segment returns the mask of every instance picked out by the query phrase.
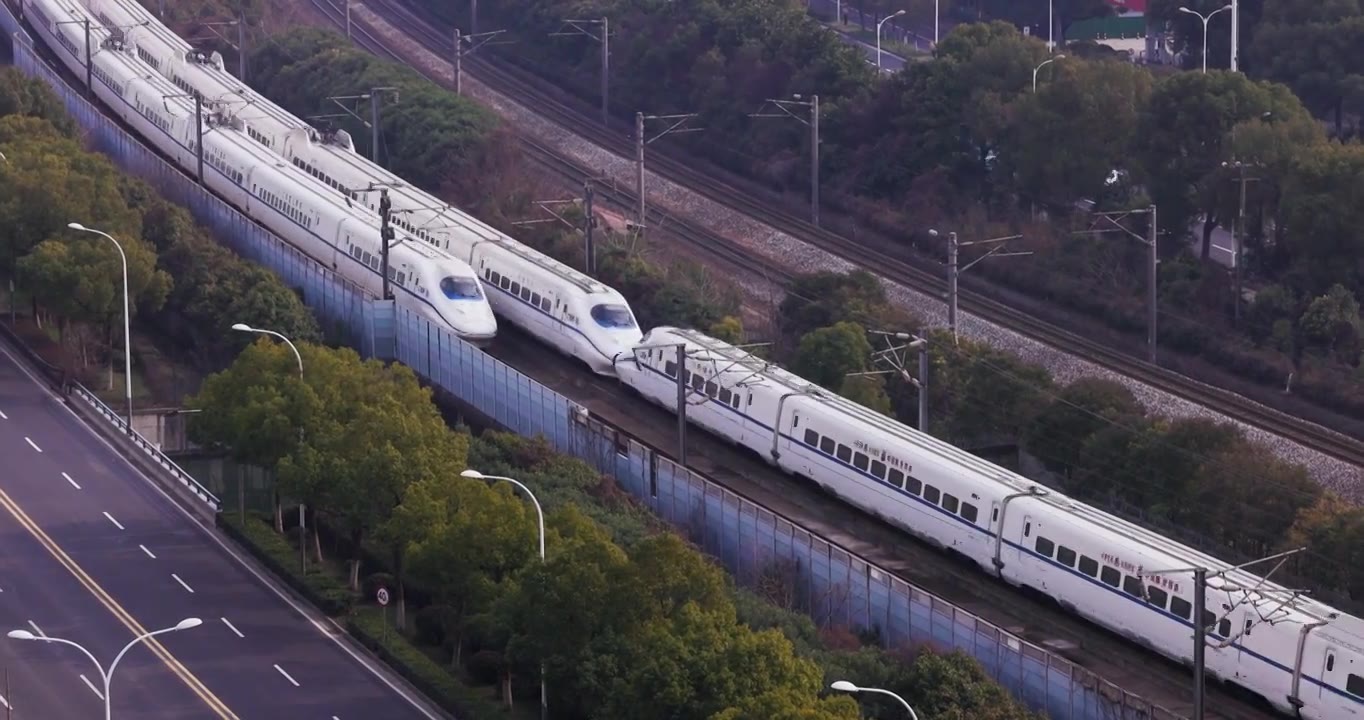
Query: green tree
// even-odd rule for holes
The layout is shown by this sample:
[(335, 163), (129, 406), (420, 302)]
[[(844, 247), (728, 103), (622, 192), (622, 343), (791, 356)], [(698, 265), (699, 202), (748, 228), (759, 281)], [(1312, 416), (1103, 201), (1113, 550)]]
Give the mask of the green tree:
[(74, 136), (76, 129), (75, 122), (66, 111), (61, 101), (49, 86), (42, 80), (29, 76), (15, 66), (0, 67), (0, 117), (12, 115), (32, 116), (48, 121), (59, 134), (69, 137)]
[(792, 363), (792, 372), (827, 388), (835, 389), (842, 388), (848, 374), (867, 371), (871, 358), (872, 349), (862, 325), (845, 321), (830, 326), (811, 331), (801, 338), (797, 352)]
[(1301, 508), (1283, 544), (1283, 549), (1309, 548), (1310, 552), (1295, 561), (1295, 567), (1301, 574), (1324, 587), (1346, 592), (1355, 600), (1364, 599), (1364, 510), (1332, 493), (1325, 493), (1314, 505)]
[(1030, 712), (1018, 702), (1010, 697), (1002, 687), (990, 681), (979, 664), (974, 659), (960, 651), (944, 654), (922, 652), (913, 662), (911, 679), (903, 694), (923, 717), (946, 720), (1040, 720), (1040, 716)]
[(1364, 182), (1364, 145), (1318, 144), (1303, 151), (1285, 183), (1283, 191), (1283, 221), (1292, 231), (1285, 236), (1285, 249), (1291, 257), (1291, 277), (1295, 278), (1297, 289), (1313, 294), (1325, 293), (1330, 286), (1339, 283), (1348, 288), (1360, 287), (1364, 282)]
[(1134, 418), (1144, 418), (1144, 410), (1129, 390), (1118, 382), (1093, 378), (1081, 378), (1061, 389), (1050, 403), (1043, 407), (1024, 435), (1026, 449), (1054, 468), (1065, 473), (1085, 465), (1086, 459), (1081, 450), (1090, 437), (1112, 424), (1129, 422)]
[(1021, 433), (1035, 413), (1037, 407), (1046, 403), (1052, 384), (1049, 373), (1040, 366), (1024, 362), (984, 345), (966, 342), (955, 345), (945, 333), (941, 338), (934, 337), (929, 344), (931, 363), (929, 389), (935, 428), (941, 428), (949, 439), (977, 441), (1000, 435), (1015, 437)]
[(1315, 114), (1332, 119), (1337, 133), (1342, 132), (1345, 113), (1364, 109), (1364, 59), (1354, 49), (1364, 44), (1364, 11), (1357, 0), (1278, 0), (1265, 4), (1264, 17), (1254, 32), (1253, 40), (1246, 53), (1256, 75), (1287, 84)]
[(1302, 467), (1285, 463), (1265, 447), (1242, 442), (1211, 457), (1202, 467), (1191, 485), (1192, 491), (1175, 520), (1200, 531), (1245, 555), (1259, 557), (1267, 554), (1279, 545), (1293, 524), (1299, 511), (1315, 504), (1323, 490)]
[(717, 322), (711, 325), (706, 333), (717, 339), (733, 344), (743, 343), (744, 333), (742, 322), (737, 316), (727, 315)]
[(711, 717), (711, 720), (858, 720), (861, 716), (856, 701), (846, 696), (835, 696), (822, 699), (792, 690), (779, 690), (755, 697), (743, 699), (737, 704)]
[(1299, 325), (1306, 347), (1318, 349), (1329, 355), (1348, 363), (1357, 358), (1360, 350), (1361, 331), (1360, 304), (1351, 292), (1337, 283), (1327, 293), (1314, 299), (1299, 320)]

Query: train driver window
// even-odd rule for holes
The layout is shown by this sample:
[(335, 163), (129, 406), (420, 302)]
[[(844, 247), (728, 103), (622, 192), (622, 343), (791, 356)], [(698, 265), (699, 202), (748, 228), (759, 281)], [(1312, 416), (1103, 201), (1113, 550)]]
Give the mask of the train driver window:
[(833, 455), (836, 445), (834, 440), (826, 436), (820, 439), (820, 449), (824, 454)]
[(1364, 677), (1354, 674), (1347, 674), (1346, 691), (1353, 695), (1364, 698)]
[(1098, 564), (1096, 560), (1081, 554), (1078, 565), (1078, 569), (1083, 573), (1091, 577), (1097, 577), (1098, 573)]
[(1121, 577), (1121, 573), (1115, 568), (1106, 565), (1101, 568), (1100, 578), (1104, 583), (1112, 587), (1118, 587)]

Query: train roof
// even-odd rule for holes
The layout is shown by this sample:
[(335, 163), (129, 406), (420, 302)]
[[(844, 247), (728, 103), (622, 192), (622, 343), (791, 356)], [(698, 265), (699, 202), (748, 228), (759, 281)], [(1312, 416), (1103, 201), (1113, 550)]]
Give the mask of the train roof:
[(1208, 588), (1232, 593), (1233, 599), (1245, 599), (1265, 615), (1272, 613), (1276, 620), (1291, 619), (1299, 622), (1328, 621), (1336, 629), (1364, 639), (1364, 621), (1204, 553), (1167, 538), (1151, 530), (1088, 505), (895, 420), (827, 390), (741, 348), (691, 329), (660, 327), (650, 331), (641, 344), (655, 346), (676, 340), (701, 349), (705, 356), (694, 354), (690, 357), (725, 364), (721, 371), (742, 373), (750, 377), (744, 384), (769, 382), (792, 393), (798, 393), (862, 423), (975, 474), (977, 480), (996, 483), (1009, 493), (1038, 493), (1034, 499), (1106, 531), (1118, 540), (1129, 539), (1143, 543), (1148, 549), (1164, 555), (1171, 561), (1171, 569), (1198, 566), (1209, 568)]

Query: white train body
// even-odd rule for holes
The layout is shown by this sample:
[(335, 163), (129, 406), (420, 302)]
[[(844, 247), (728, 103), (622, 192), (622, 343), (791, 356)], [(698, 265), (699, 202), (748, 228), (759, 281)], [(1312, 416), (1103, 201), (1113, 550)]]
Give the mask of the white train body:
[(730, 345), (692, 330), (655, 328), (617, 371), (620, 380), (653, 402), (677, 411), (676, 345), (686, 344), (687, 420), (758, 454), (788, 473), (808, 477), (838, 497), (929, 542), (965, 556), (988, 572), (1051, 597), (1069, 610), (1174, 660), (1191, 663), (1193, 650), (1193, 582), (1191, 574), (1150, 574), (1202, 565), (1214, 571), (1207, 584), (1207, 672), (1259, 694), (1281, 710), (1317, 720), (1364, 717), (1364, 622), (1239, 570), (1216, 574), (1229, 565), (1072, 499), (836, 395)]
[[(203, 129), (205, 185), (302, 252), (377, 295), (382, 292), (379, 220), (369, 209), (324, 191), (322, 185), (248, 137), (239, 123), (212, 110), (212, 103), (206, 103)], [(198, 172), (194, 103), (178, 87), (152, 71), (146, 61), (72, 0), (33, 0), (25, 6), (31, 22), (60, 59), (79, 77), (85, 74), (85, 28), (79, 21), (89, 18), (95, 94), (126, 123), (190, 174)], [(453, 330), (471, 342), (486, 342), (495, 335), (496, 321), (475, 274), (466, 263), (399, 233), (388, 254), (391, 289), (398, 302)]]
[(494, 312), (562, 353), (580, 359), (598, 374), (613, 375), (616, 357), (628, 355), (643, 335), (626, 300), (619, 292), (519, 242), (412, 185), (355, 152), (345, 132), (323, 135), (260, 95), (223, 70), (219, 56), (205, 57), (164, 26), (135, 0), (81, 0), (112, 25), (127, 26), (126, 41), (156, 60), (155, 67), (182, 89), (233, 107), (235, 117), (243, 122), (249, 135), (281, 155), (340, 197), (348, 197), (377, 211), (378, 193), (355, 193), (356, 188), (385, 187), (392, 204), (391, 224), (467, 262), (481, 276)]

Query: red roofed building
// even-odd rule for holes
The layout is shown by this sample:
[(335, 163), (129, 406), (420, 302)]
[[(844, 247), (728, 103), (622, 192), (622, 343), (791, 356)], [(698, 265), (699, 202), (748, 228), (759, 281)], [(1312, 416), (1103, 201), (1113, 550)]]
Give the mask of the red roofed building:
[(1107, 0), (1107, 2), (1120, 12), (1128, 12), (1145, 15), (1147, 7), (1147, 0)]

